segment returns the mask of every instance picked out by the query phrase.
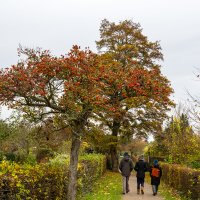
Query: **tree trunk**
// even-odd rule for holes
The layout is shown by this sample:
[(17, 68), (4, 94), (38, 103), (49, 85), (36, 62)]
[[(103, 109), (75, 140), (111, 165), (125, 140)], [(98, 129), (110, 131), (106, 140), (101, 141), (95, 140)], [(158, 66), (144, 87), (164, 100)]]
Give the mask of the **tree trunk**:
[(111, 156), (112, 166), (112, 171), (117, 172), (118, 171), (118, 167), (119, 163), (118, 160), (118, 156), (116, 146), (113, 145), (110, 149)]
[(112, 135), (114, 137), (113, 141), (114, 140), (113, 142), (116, 142), (116, 144), (111, 146), (110, 149), (111, 156), (112, 166), (112, 171), (118, 171), (119, 160), (118, 157), (117, 150), (118, 134), (120, 126), (120, 122), (114, 120), (113, 122)]
[(74, 133), (72, 136), (72, 143), (70, 155), (70, 160), (69, 173), (69, 177), (68, 194), (68, 200), (75, 200), (76, 198), (76, 194), (77, 188), (76, 190), (77, 184), (77, 178), (78, 156), (81, 142), (79, 136)]
[(80, 139), (83, 134), (83, 131), (88, 118), (91, 112), (91, 110), (90, 108), (86, 108), (82, 113), (79, 118), (80, 119), (75, 120), (73, 124), (72, 137), (72, 142), (70, 156), (69, 176), (68, 194), (68, 196), (67, 194), (68, 200), (74, 200), (76, 199), (77, 185), (77, 177), (78, 169), (77, 171), (78, 165), (78, 161), (79, 151), (81, 143), (81, 141)]

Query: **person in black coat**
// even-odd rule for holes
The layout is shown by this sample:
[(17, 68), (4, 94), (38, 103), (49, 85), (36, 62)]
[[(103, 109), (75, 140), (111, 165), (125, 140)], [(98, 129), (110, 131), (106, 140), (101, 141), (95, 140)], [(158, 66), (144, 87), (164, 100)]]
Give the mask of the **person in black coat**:
[(125, 194), (129, 192), (130, 191), (129, 186), (129, 178), (134, 167), (133, 163), (128, 153), (126, 152), (124, 153), (124, 157), (121, 161), (119, 165), (119, 169), (121, 174), (122, 174), (123, 180), (123, 194)]
[(138, 163), (137, 161), (135, 166), (134, 169), (137, 173), (136, 172), (137, 182), (137, 194), (140, 194), (140, 188), (141, 190), (141, 194), (144, 194), (144, 186), (145, 172), (149, 171), (148, 170), (148, 166), (146, 162), (144, 161), (144, 157), (142, 156), (140, 156), (139, 159)]
[(158, 190), (158, 186), (160, 185), (160, 181), (162, 174), (162, 170), (158, 163), (158, 160), (154, 160), (153, 165), (150, 169), (151, 183), (154, 197), (157, 194)]

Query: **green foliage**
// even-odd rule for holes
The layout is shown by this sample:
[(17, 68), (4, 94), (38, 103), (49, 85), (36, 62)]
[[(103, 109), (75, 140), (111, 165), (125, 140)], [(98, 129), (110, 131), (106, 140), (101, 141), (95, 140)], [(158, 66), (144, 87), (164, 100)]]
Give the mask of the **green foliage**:
[[(0, 150), (2, 154), (7, 160), (14, 161), (21, 163), (23, 163), (27, 161), (29, 164), (30, 154), (35, 154), (30, 150), (35, 146), (36, 140), (34, 140), (31, 134), (33, 130), (33, 128), (31, 124), (20, 118), (19, 114), (18, 116), (13, 115), (7, 122), (2, 122), (1, 121), (0, 126), (4, 126), (5, 130), (7, 134), (6, 137), (5, 136), (3, 140), (0, 140), (1, 145), (0, 146)], [(2, 130), (0, 127), (0, 131)]]
[(4, 157), (4, 154), (1, 150), (0, 152), (0, 161), (2, 161)]
[(200, 160), (196, 160), (191, 162), (191, 167), (196, 169), (200, 169)]
[(37, 151), (36, 158), (38, 163), (39, 162), (43, 162), (44, 161), (45, 162), (49, 160), (50, 157), (51, 159), (54, 155), (54, 152), (49, 148), (41, 147), (43, 148), (39, 148)]
[(168, 122), (167, 126), (163, 132), (155, 137), (155, 141), (149, 146), (150, 154), (153, 155), (151, 154), (158, 156), (163, 156), (165, 157), (167, 162), (171, 163), (175, 163), (189, 166), (194, 167), (198, 166), (198, 162), (200, 158), (200, 137), (196, 134), (194, 132), (192, 128), (189, 124), (189, 122), (188, 118), (186, 114), (183, 114), (178, 117), (174, 117)]
[(56, 155), (53, 159), (52, 157), (49, 161), (50, 165), (57, 166), (67, 165), (66, 164), (66, 163), (69, 164), (69, 155), (65, 154), (60, 154)]
[(78, 188), (79, 193), (84, 194), (87, 192), (92, 190), (93, 186), (91, 183), (93, 183), (105, 172), (106, 166), (106, 161), (105, 156), (98, 154), (85, 154), (79, 158), (79, 162), (82, 164), (78, 166), (78, 182), (81, 187)]
[(95, 150), (95, 152), (102, 153), (109, 152), (110, 147), (113, 145), (117, 145), (118, 141), (116, 137), (109, 134), (105, 134), (105, 133), (100, 127), (94, 126), (96, 127), (92, 127), (87, 133), (85, 140), (91, 148)]
[(37, 164), (36, 155), (32, 153), (29, 153), (25, 160), (25, 163), (29, 165), (36, 165)]
[[(19, 199), (39, 199), (37, 200), (54, 199), (61, 200), (66, 198), (67, 194), (68, 180), (69, 174), (69, 157), (65, 155), (59, 155), (46, 164), (32, 165), (26, 164), (22, 165), (4, 160), (0, 164), (0, 198), (12, 199), (13, 195)], [(105, 169), (105, 157), (102, 155), (90, 154), (92, 155), (85, 155), (82, 157), (80, 157), (80, 161), (78, 167), (78, 189), (79, 193), (85, 193), (92, 190), (93, 185), (94, 181), (98, 178), (104, 173)], [(6, 194), (2, 194), (6, 190), (9, 192)]]
[(173, 164), (161, 163), (161, 166), (163, 170), (163, 174), (162, 179), (164, 182), (164, 183), (178, 191), (181, 195), (185, 196), (190, 199), (194, 200), (198, 200), (200, 197), (200, 192), (199, 194), (200, 188), (200, 171), (188, 168)]
[(1, 120), (0, 121), (0, 142), (5, 139), (10, 135), (10, 131), (11, 131), (7, 123)]
[(5, 156), (7, 160), (11, 161), (15, 161), (16, 159), (16, 155), (15, 154), (11, 152), (12, 153), (7, 153), (3, 155)]

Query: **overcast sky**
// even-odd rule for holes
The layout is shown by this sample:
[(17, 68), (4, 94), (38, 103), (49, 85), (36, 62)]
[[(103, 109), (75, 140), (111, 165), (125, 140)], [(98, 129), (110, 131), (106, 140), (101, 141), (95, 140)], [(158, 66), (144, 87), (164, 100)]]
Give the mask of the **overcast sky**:
[[(99, 40), (99, 28), (101, 21), (106, 18), (110, 21), (118, 22), (126, 19), (130, 19), (140, 24), (143, 29), (143, 33), (148, 37), (150, 41), (160, 41), (164, 58), (162, 65), (162, 72), (171, 82), (175, 92), (172, 98), (177, 102), (186, 100), (188, 97), (186, 90), (190, 91), (191, 94), (197, 95), (199, 83), (195, 78), (196, 68), (200, 68), (200, 1), (198, 0), (117, 0), (0, 0), (0, 67), (8, 67), (12, 64), (16, 64), (18, 59), (17, 54), (17, 49), (20, 44), (27, 47), (33, 48), (40, 47), (51, 50), (54, 55), (59, 55), (64, 54), (71, 48), (73, 44), (78, 44), (83, 48), (89, 46), (91, 50), (96, 51), (95, 40)], [(2, 109), (1, 118), (7, 117), (9, 113), (6, 109)]]

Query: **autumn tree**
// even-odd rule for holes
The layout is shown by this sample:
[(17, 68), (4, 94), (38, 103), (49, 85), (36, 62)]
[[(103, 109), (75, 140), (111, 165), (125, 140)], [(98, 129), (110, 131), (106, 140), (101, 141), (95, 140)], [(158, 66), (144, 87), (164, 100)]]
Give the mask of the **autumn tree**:
[(104, 102), (105, 104), (105, 97), (101, 95), (101, 87), (98, 87), (99, 83), (98, 78), (99, 73), (97, 72), (98, 66), (98, 61), (97, 56), (87, 49), (83, 51), (77, 46), (73, 46), (72, 50), (68, 54), (58, 57), (52, 56), (49, 51), (45, 51), (38, 49), (19, 48), (19, 55), (26, 56), (26, 60), (20, 60), (17, 64), (5, 69), (1, 69), (0, 80), (0, 100), (1, 104), (20, 110), (24, 113), (24, 117), (29, 118), (36, 123), (49, 118), (53, 118), (62, 119), (71, 131), (71, 146), (69, 174), (68, 200), (74, 200), (76, 196), (77, 165), (78, 163), (78, 154), (81, 142), (81, 139), (84, 135), (85, 126), (92, 110), (94, 110)]
[(166, 111), (168, 111), (173, 104), (169, 97), (172, 92), (168, 79), (161, 74), (159, 61), (163, 59), (159, 42), (152, 42), (148, 41), (147, 37), (143, 35), (140, 25), (128, 20), (123, 21), (118, 24), (112, 23), (105, 19), (102, 22), (100, 28), (100, 40), (96, 42), (99, 51), (101, 55), (101, 62), (103, 75), (102, 79), (107, 86), (104, 91), (109, 100), (108, 103), (110, 108), (102, 111), (98, 113), (98, 120), (101, 120), (102, 124), (109, 129), (113, 137), (115, 138), (110, 148), (110, 152), (112, 157), (113, 170), (117, 170), (118, 166), (118, 159), (116, 146), (118, 141), (118, 136), (122, 134), (136, 134), (144, 135), (161, 129), (161, 125), (166, 116)]

